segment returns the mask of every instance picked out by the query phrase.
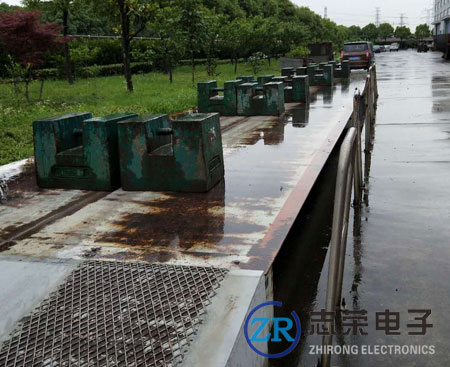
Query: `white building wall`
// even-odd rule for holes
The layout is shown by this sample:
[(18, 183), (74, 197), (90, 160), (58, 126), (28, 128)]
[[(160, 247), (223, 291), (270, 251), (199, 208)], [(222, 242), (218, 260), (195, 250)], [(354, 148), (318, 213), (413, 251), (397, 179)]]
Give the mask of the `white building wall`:
[(434, 7), (435, 19), (434, 17), (435, 27), (435, 35), (449, 33), (450, 7), (450, 0), (435, 0)]

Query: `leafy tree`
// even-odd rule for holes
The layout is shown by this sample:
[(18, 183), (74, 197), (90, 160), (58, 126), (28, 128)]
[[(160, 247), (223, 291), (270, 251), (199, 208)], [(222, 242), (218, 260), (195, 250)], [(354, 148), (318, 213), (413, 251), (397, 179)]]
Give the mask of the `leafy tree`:
[(295, 16), (295, 20), (301, 23), (308, 28), (311, 38), (309, 42), (317, 42), (325, 40), (324, 33), (323, 18), (306, 7), (299, 7), (297, 11)]
[(229, 55), (234, 63), (235, 68), (234, 72), (237, 73), (238, 63), (239, 58), (244, 57), (246, 50), (246, 40), (248, 32), (248, 23), (246, 19), (242, 18), (236, 18), (231, 22), (222, 26), (220, 32), (221, 48), (224, 54)]
[[(29, 102), (29, 93), (28, 88), (33, 76), (33, 69), (38, 66), (43, 64), (43, 55), (58, 48), (64, 41), (58, 37), (60, 29), (58, 25), (53, 23), (41, 24), (40, 11), (25, 11), (17, 10), (9, 13), (0, 13), (0, 37), (7, 52), (11, 55), (13, 62), (10, 70), (14, 70), (15, 77), (20, 77), (25, 84), (25, 97)], [(41, 89), (40, 98), (42, 94), (44, 79), (41, 79)]]
[[(61, 13), (62, 21), (62, 26), (64, 41), (65, 39), (64, 46), (65, 70), (67, 80), (69, 84), (73, 84), (73, 75), (71, 58), (69, 44), (69, 17), (70, 11), (76, 1), (77, 0), (53, 0), (49, 2), (55, 11)], [(40, 5), (42, 4), (43, 0), (24, 0), (24, 4), (29, 8), (34, 9), (40, 9)]]
[(217, 64), (215, 60), (219, 50), (220, 38), (220, 30), (223, 23), (225, 23), (225, 15), (218, 15), (213, 12), (209, 11), (205, 13), (204, 21), (204, 39), (202, 43), (202, 49), (206, 56), (207, 62), (207, 72), (209, 76), (213, 76)]
[(1, 2), (0, 5), (0, 12), (9, 12), (20, 9), (20, 7), (19, 6), (9, 5), (3, 2)]
[(257, 52), (253, 54), (248, 58), (248, 64), (250, 64), (252, 68), (254, 76), (255, 75), (257, 75), (262, 68), (266, 57), (262, 52)]
[(278, 52), (285, 54), (290, 51), (293, 47), (298, 46), (306, 46), (312, 38), (311, 34), (307, 27), (300, 22), (290, 21), (291, 22), (286, 22), (281, 25), (278, 30), (277, 41)]
[(205, 24), (205, 17), (206, 9), (202, 4), (201, 0), (180, 0), (178, 5), (181, 11), (180, 21), (180, 25), (184, 31), (187, 39), (188, 52), (189, 52), (191, 60), (192, 80), (193, 85), (195, 82), (195, 57), (196, 53), (201, 47), (204, 40)]
[(90, 0), (95, 7), (96, 13), (103, 17), (108, 17), (118, 25), (114, 27), (114, 31), (120, 34), (122, 50), (122, 58), (124, 75), (127, 89), (130, 93), (134, 91), (131, 68), (131, 42), (146, 29), (147, 24), (152, 18), (159, 8), (159, 1), (133, 0), (105, 0), (101, 1), (95, 0)]
[(431, 31), (428, 25), (426, 24), (422, 24), (417, 26), (415, 31), (415, 35), (417, 39), (422, 39), (427, 38), (431, 36)]
[(362, 28), (362, 34), (367, 40), (371, 41), (375, 41), (378, 37), (378, 29), (375, 24), (371, 23)]
[(124, 73), (128, 91), (133, 93), (134, 89), (132, 79), (130, 53), (132, 40), (144, 30), (149, 19), (151, 13), (156, 9), (157, 5), (152, 3), (141, 0), (109, 0), (114, 3), (119, 14), (120, 18), (120, 32), (122, 44), (123, 62)]
[(395, 37), (400, 38), (402, 41), (412, 35), (410, 30), (408, 27), (404, 26), (398, 26), (395, 31)]
[(361, 39), (363, 34), (361, 27), (357, 26), (351, 26), (347, 28), (347, 39), (351, 41), (356, 41)]
[(295, 58), (300, 58), (300, 59), (309, 57), (310, 51), (307, 47), (303, 46), (294, 46), (287, 55), (288, 57)]
[(387, 38), (392, 36), (394, 33), (394, 29), (392, 25), (388, 23), (383, 23), (379, 25), (378, 30), (378, 36), (382, 39), (386, 40)]
[(186, 44), (186, 40), (182, 31), (179, 26), (180, 9), (176, 7), (165, 7), (158, 11), (154, 21), (150, 26), (154, 33), (159, 39), (153, 47), (156, 52), (156, 62), (162, 67), (163, 71), (169, 74), (170, 83), (173, 83), (173, 71), (181, 58), (185, 54)]
[(271, 63), (271, 58), (277, 54), (279, 50), (281, 42), (280, 37), (281, 33), (280, 30), (285, 27), (286, 24), (280, 25), (277, 19), (273, 17), (268, 18), (263, 18), (259, 20), (256, 20), (257, 41), (258, 43), (255, 48), (258, 51), (260, 51), (266, 55), (270, 66)]

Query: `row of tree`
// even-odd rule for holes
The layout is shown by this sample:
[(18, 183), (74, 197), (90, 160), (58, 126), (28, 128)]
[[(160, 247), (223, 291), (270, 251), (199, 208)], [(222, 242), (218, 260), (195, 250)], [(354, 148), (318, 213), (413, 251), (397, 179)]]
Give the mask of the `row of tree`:
[[(356, 26), (348, 27), (338, 25), (328, 19), (324, 19), (307, 8), (294, 5), (290, 0), (155, 0), (150, 2), (146, 0), (23, 0), (25, 10), (40, 10), (43, 23), (58, 23), (61, 27), (61, 39), (54, 44), (61, 44), (64, 56), (65, 74), (69, 83), (73, 83), (73, 72), (70, 43), (72, 39), (71, 35), (117, 35), (121, 42), (123, 68), (128, 90), (133, 91), (131, 64), (133, 57), (132, 44), (137, 37), (151, 39), (146, 50), (140, 50), (141, 56), (156, 59), (164, 71), (168, 73), (172, 82), (172, 72), (181, 59), (188, 57), (191, 61), (193, 83), (196, 58), (206, 58), (209, 73), (214, 73), (216, 58), (231, 58), (237, 67), (238, 60), (258, 53), (267, 55), (270, 63), (270, 57), (285, 54), (292, 50), (297, 50), (311, 42), (322, 41), (331, 41), (338, 50), (345, 41), (365, 39), (373, 41), (395, 35), (402, 39), (406, 38), (412, 33), (405, 27), (394, 28), (386, 23), (376, 27), (373, 23), (361, 28)], [(41, 58), (23, 60), (18, 54), (19, 63), (32, 65), (41, 63)], [(0, 11), (12, 10), (2, 4)], [(9, 32), (17, 32), (17, 29), (9, 28)], [(17, 18), (26, 19), (17, 12)], [(3, 30), (3, 39), (8, 31)], [(30, 23), (35, 22), (36, 14)]]
[(352, 26), (348, 28), (348, 32), (349, 38), (355, 40), (359, 39), (363, 39), (368, 40), (374, 42), (379, 41), (386, 40), (391, 37), (395, 37), (401, 39), (399, 40), (404, 40), (414, 36), (415, 38), (420, 39), (426, 38), (430, 36), (431, 32), (429, 26), (426, 24), (424, 24), (417, 26), (414, 35), (411, 31), (407, 26), (398, 26), (394, 29), (392, 25), (388, 23), (382, 23), (377, 27), (375, 24), (371, 23), (364, 27)]

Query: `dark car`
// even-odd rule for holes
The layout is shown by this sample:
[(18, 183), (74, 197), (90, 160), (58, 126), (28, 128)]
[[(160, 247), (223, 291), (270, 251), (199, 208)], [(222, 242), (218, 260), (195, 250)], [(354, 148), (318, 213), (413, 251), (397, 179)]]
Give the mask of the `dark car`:
[(341, 61), (348, 60), (350, 61), (350, 67), (353, 69), (362, 69), (369, 68), (374, 62), (374, 58), (375, 58), (372, 46), (369, 42), (362, 41), (360, 42), (353, 42), (344, 44), (343, 49), (341, 53)]

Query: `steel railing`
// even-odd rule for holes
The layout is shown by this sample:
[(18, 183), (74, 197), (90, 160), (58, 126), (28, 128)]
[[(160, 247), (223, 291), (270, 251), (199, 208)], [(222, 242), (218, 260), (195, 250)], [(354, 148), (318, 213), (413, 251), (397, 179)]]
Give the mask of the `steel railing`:
[[(371, 152), (373, 147), (375, 118), (378, 95), (376, 68), (374, 64), (369, 70), (363, 92), (357, 91), (354, 96), (351, 126), (348, 130), (342, 144), (340, 151), (336, 184), (329, 263), (328, 280), (326, 299), (325, 312), (329, 313), (340, 312), (345, 264), (345, 259), (352, 192), (354, 200), (353, 204), (355, 208), (362, 206), (362, 197), (364, 193), (364, 203), (368, 205), (369, 180), (371, 159)], [(325, 352), (327, 346), (332, 345), (333, 341), (333, 332), (334, 326), (332, 321), (327, 321), (324, 326), (328, 332), (323, 338), (323, 345)], [(331, 354), (322, 353), (321, 367), (330, 367)], [(365, 133), (364, 166), (364, 173), (362, 161), (362, 134), (363, 128)]]

